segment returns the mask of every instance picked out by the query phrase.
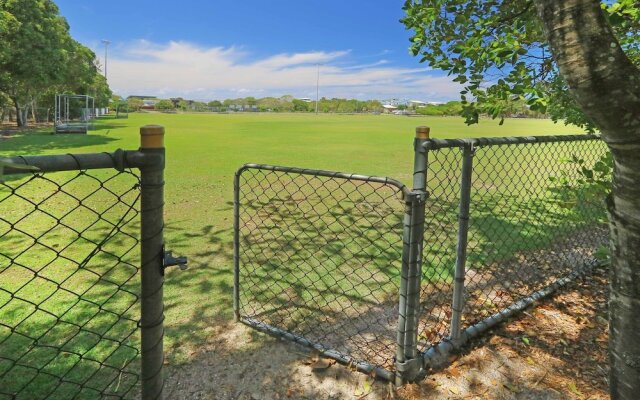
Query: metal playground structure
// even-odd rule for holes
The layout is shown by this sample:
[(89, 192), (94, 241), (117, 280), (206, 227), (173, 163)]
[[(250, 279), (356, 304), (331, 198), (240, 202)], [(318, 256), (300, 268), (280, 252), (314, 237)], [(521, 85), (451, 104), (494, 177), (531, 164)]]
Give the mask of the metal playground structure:
[(90, 121), (95, 118), (95, 99), (89, 95), (67, 94), (57, 94), (55, 98), (55, 133), (75, 133), (86, 134), (90, 127)]

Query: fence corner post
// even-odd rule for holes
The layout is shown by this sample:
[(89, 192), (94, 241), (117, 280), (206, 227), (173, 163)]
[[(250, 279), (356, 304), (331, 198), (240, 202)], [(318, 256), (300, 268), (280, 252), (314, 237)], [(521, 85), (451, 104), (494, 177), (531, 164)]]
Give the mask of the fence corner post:
[(163, 324), (164, 317), (163, 292), (163, 260), (164, 256), (163, 251), (164, 242), (163, 235), (164, 220), (163, 216), (164, 194), (164, 170), (165, 164), (164, 127), (156, 125), (147, 125), (140, 128), (140, 152), (148, 157), (140, 168), (141, 176), (141, 313), (140, 321), (141, 337), (141, 390), (143, 399), (162, 399), (163, 395), (164, 378), (162, 370), (164, 361), (163, 344), (164, 329)]
[(402, 266), (399, 299), (399, 313), (396, 364), (396, 385), (399, 386), (415, 379), (422, 365), (417, 346), (422, 270), (422, 254), (424, 231), (424, 223), (427, 192), (426, 187), (427, 165), (427, 151), (424, 145), (429, 138), (431, 128), (419, 125), (416, 129), (416, 134), (414, 142), (414, 156), (413, 189), (406, 199), (404, 220)]

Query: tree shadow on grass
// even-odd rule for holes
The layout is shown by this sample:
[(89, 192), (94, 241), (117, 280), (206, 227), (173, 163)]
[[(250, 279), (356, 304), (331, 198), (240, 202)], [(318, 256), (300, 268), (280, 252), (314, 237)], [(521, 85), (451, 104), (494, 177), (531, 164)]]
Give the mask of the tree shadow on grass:
[(102, 135), (91, 134), (91, 130), (88, 134), (54, 134), (51, 132), (44, 132), (22, 133), (2, 138), (0, 136), (0, 155), (4, 156), (25, 155), (36, 155), (58, 149), (66, 151), (73, 148), (75, 152), (80, 148), (84, 147), (104, 145), (117, 141), (118, 139)]
[[(289, 193), (294, 188), (287, 183), (274, 199), (244, 199), (245, 215), (241, 221), (243, 246), (252, 253), (243, 253), (243, 291), (243, 314), (260, 318), (270, 323), (306, 336), (331, 348), (337, 348), (349, 355), (359, 355), (371, 362), (386, 366), (392, 361), (397, 307), (398, 264), (401, 248), (402, 209), (384, 204), (384, 199), (399, 200), (394, 196), (378, 198), (367, 186), (347, 185), (316, 187), (300, 181), (299, 190)], [(181, 232), (179, 221), (170, 221), (164, 232), (170, 249), (190, 257), (191, 271), (167, 270), (165, 287), (166, 311), (166, 350), (170, 366), (176, 361), (186, 361), (216, 341), (214, 337), (240, 328), (230, 322), (232, 303), (232, 231), (207, 225), (194, 232)], [(232, 346), (217, 354), (236, 371), (237, 377), (232, 382), (247, 384), (258, 379), (263, 383), (286, 378), (297, 367), (298, 357), (284, 358), (281, 364), (273, 364), (279, 372), (270, 374), (255, 371), (270, 364), (274, 341), (256, 341), (254, 332), (230, 338)], [(483, 227), (495, 227), (482, 232), (488, 241), (495, 240), (496, 219), (485, 216)], [(208, 368), (200, 376), (201, 381), (224, 381), (224, 377), (215, 377), (216, 369)], [(521, 232), (517, 224), (507, 219), (497, 224), (512, 234)], [(320, 392), (310, 385), (300, 396), (312, 397)], [(252, 192), (259, 195), (275, 188), (272, 182)], [(29, 327), (29, 331), (45, 331), (48, 325), (38, 326), (35, 320)], [(332, 192), (332, 203), (322, 197), (320, 189)], [(267, 362), (258, 365), (255, 361), (256, 353), (267, 358)], [(110, 298), (108, 293), (95, 289), (96, 298)], [(94, 304), (87, 304), (81, 312), (95, 310)], [(105, 262), (112, 256), (102, 255), (95, 260)], [(120, 249), (125, 244), (116, 240), (113, 244)], [(245, 346), (243, 342), (256, 342), (255, 346)], [(30, 313), (27, 304), (21, 314)], [(12, 237), (11, 247), (19, 244)], [(455, 205), (446, 207), (455, 213)], [(87, 339), (86, 347), (95, 346)], [(108, 327), (109, 322), (95, 322)], [(236, 387), (231, 393), (240, 395)], [(283, 351), (291, 347), (278, 346)], [(187, 397), (179, 391), (179, 398)]]
[[(371, 379), (346, 367), (318, 362), (319, 368), (315, 366), (313, 353), (305, 348), (258, 333), (239, 324), (227, 323), (207, 328), (210, 336), (193, 355), (189, 364), (167, 366), (166, 395), (168, 399), (271, 399), (280, 398), (303, 399), (338, 399), (361, 398), (384, 399), (390, 398), (388, 383)], [(550, 321), (538, 327), (522, 328), (520, 320), (539, 320), (524, 313), (520, 317), (499, 326), (487, 334), (498, 333), (498, 345), (492, 340), (488, 344), (486, 335), (471, 342), (460, 355), (454, 376), (446, 371), (433, 371), (424, 381), (399, 389), (392, 398), (403, 399), (430, 398), (471, 398), (475, 396), (490, 398), (569, 398), (572, 391), (566, 382), (574, 382), (576, 388), (586, 394), (586, 389), (593, 385), (595, 367), (592, 362), (593, 350), (589, 348), (602, 329), (593, 329), (583, 324), (575, 325), (570, 337), (561, 331), (551, 334), (546, 331), (558, 316), (554, 314), (547, 317)], [(563, 304), (562, 300), (547, 299), (540, 304), (547, 310), (553, 311), (555, 306), (544, 306), (552, 303)], [(593, 319), (593, 313), (567, 312), (568, 316)], [(592, 365), (585, 375), (583, 369), (575, 370), (575, 364)], [(572, 285), (574, 291), (584, 291), (579, 282)], [(521, 339), (522, 335), (529, 335), (530, 343), (525, 345)], [(598, 363), (607, 352), (598, 350)], [(568, 343), (569, 351), (560, 343), (561, 339)], [(606, 385), (598, 388), (606, 393)], [(584, 302), (578, 298), (577, 304)]]
[[(27, 155), (36, 155), (53, 150), (60, 149), (66, 152), (70, 149), (75, 150), (84, 147), (105, 145), (120, 140), (116, 138), (108, 136), (111, 130), (121, 128), (127, 125), (125, 121), (109, 117), (101, 117), (94, 120), (90, 123), (90, 130), (85, 134), (54, 134), (55, 130), (53, 124), (43, 127), (21, 130), (14, 130), (10, 131), (5, 135), (0, 135), (0, 156)], [(106, 131), (97, 135), (96, 131)]]

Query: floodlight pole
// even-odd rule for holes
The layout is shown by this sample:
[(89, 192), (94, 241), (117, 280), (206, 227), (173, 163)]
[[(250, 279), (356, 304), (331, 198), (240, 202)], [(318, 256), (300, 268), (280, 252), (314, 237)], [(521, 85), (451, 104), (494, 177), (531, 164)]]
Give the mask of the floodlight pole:
[(316, 95), (316, 99), (315, 110), (316, 116), (318, 113), (319, 95), (319, 85), (320, 67), (321, 63), (318, 63), (317, 66), (317, 76)]
[(105, 58), (104, 71), (105, 81), (107, 78), (107, 70), (108, 52), (108, 46), (111, 42), (111, 41), (104, 39), (101, 41), (105, 46)]

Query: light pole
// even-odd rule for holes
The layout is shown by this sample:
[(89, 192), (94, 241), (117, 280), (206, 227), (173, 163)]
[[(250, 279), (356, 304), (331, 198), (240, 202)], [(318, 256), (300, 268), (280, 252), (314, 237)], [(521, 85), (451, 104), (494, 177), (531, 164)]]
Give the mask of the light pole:
[(319, 93), (319, 85), (320, 67), (321, 63), (318, 63), (317, 66), (317, 76), (316, 95), (316, 99), (315, 110), (316, 116), (318, 113)]
[(108, 46), (111, 42), (108, 40), (104, 39), (100, 41), (105, 45), (105, 56), (104, 71), (105, 81), (107, 78), (107, 69), (108, 51)]

